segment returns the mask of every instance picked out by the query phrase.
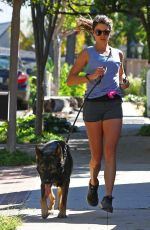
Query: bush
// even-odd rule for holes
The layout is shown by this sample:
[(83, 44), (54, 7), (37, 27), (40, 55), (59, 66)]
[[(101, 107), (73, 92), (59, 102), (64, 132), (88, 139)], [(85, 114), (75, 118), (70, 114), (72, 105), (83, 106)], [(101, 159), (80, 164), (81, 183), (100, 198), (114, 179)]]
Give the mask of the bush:
[(139, 104), (144, 104), (145, 97), (141, 97), (136, 95), (130, 94), (129, 94), (124, 97), (124, 101), (128, 102), (132, 102), (138, 105)]
[(3, 122), (2, 124), (1, 122), (0, 129), (0, 141), (1, 143), (5, 143), (7, 139), (8, 125), (8, 123), (7, 122)]
[(145, 109), (143, 115), (143, 116), (147, 117), (147, 97), (145, 96), (144, 95), (143, 100), (144, 104), (143, 105)]
[[(84, 92), (85, 92), (86, 86), (85, 84), (81, 84), (76, 86), (67, 86), (66, 79), (67, 81), (68, 74), (71, 68), (71, 66), (70, 66), (66, 63), (64, 63), (61, 69), (60, 86), (59, 95), (62, 96), (83, 96)], [(80, 76), (85, 75), (85, 73), (81, 73)]]
[(29, 80), (30, 90), (29, 105), (32, 109), (35, 103), (37, 89), (36, 82), (36, 76), (29, 76)]
[[(71, 126), (71, 123), (67, 121), (67, 119), (66, 118), (62, 118), (54, 117), (50, 114), (45, 114), (44, 117), (44, 130), (47, 131), (52, 131), (52, 132), (57, 134), (60, 133), (66, 133), (70, 130)], [(77, 131), (77, 127), (74, 127), (74, 131)]]
[(149, 69), (149, 67), (146, 67), (142, 69), (140, 73), (140, 77), (142, 81), (143, 92), (145, 96), (146, 94), (146, 79), (147, 73)]
[(71, 94), (71, 87), (67, 86), (67, 83), (66, 82), (68, 74), (71, 68), (71, 66), (70, 66), (66, 63), (64, 63), (61, 69), (60, 84), (59, 95), (62, 96), (70, 96)]
[(145, 95), (144, 85), (143, 87), (143, 81), (142, 79), (138, 77), (139, 78), (135, 78), (131, 75), (129, 76), (128, 77), (130, 84), (129, 88), (125, 89), (124, 92), (125, 95), (132, 94), (130, 95), (143, 96)]
[[(30, 115), (26, 117), (17, 119), (17, 143), (39, 143), (44, 142), (44, 143), (51, 140), (62, 140), (63, 138), (60, 134), (64, 133), (68, 133), (71, 127), (71, 123), (66, 120), (68, 119), (64, 118), (60, 118), (53, 116), (50, 114), (45, 114), (44, 117), (44, 130), (41, 136), (37, 136), (35, 133), (35, 115)], [(7, 122), (3, 122), (0, 128), (0, 141), (1, 143), (5, 143), (7, 139), (7, 134), (8, 126)], [(78, 128), (74, 127), (73, 131), (77, 131), (77, 129)]]
[(144, 136), (150, 136), (150, 125), (145, 125), (141, 127), (138, 133), (139, 135)]
[[(50, 119), (51, 123), (55, 122), (56, 118), (54, 116), (50, 115), (46, 116), (45, 114), (44, 117), (44, 125), (44, 131), (41, 136), (37, 136), (35, 133), (35, 115), (29, 115), (28, 117), (24, 118), (18, 118), (17, 121), (17, 139), (18, 143), (31, 142), (33, 143), (46, 142), (53, 139), (63, 139), (61, 135), (60, 137), (60, 133), (66, 132), (66, 130), (62, 130), (62, 129), (59, 124), (59, 118), (57, 118), (57, 122), (55, 126), (57, 126), (58, 128), (58, 130), (55, 129), (54, 126), (48, 126), (47, 123), (48, 123)], [(65, 120), (64, 122), (66, 122)]]
[(135, 103), (138, 106), (136, 107), (142, 106), (144, 108), (143, 111), (143, 116), (147, 116), (147, 105), (146, 88), (146, 76), (148, 69), (146, 66), (145, 68), (143, 68), (141, 72), (139, 77), (134, 78), (132, 75), (128, 76), (129, 82), (130, 80), (130, 85), (128, 89), (126, 89), (123, 91), (125, 96), (124, 97), (124, 101), (127, 101)]
[(1, 214), (0, 219), (0, 230), (16, 230), (19, 225), (21, 225), (22, 222), (20, 217), (10, 216), (2, 216)]
[[(71, 68), (72, 67), (67, 64), (68, 63), (64, 63), (61, 68), (60, 81), (60, 83), (59, 96), (75, 96), (82, 97), (84, 94), (86, 87), (86, 85), (85, 84), (81, 84), (76, 86), (72, 86), (72, 87), (67, 86), (66, 79), (67, 81), (68, 74)], [(30, 76), (29, 79), (30, 90), (29, 105), (32, 109), (34, 107), (36, 96), (37, 91), (36, 80), (37, 77), (35, 76)], [(51, 59), (49, 59), (46, 65), (46, 68), (47, 72), (53, 74), (54, 65)], [(80, 75), (81, 76), (86, 74), (82, 72)]]

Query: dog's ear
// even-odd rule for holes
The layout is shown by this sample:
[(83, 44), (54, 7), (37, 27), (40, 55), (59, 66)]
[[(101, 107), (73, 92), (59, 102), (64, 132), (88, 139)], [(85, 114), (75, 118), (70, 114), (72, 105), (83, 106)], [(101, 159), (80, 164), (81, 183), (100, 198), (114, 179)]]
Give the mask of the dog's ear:
[(59, 158), (61, 159), (63, 155), (62, 148), (60, 144), (59, 143), (55, 152), (55, 155)]
[(40, 149), (37, 145), (35, 146), (36, 158), (40, 158), (42, 154)]

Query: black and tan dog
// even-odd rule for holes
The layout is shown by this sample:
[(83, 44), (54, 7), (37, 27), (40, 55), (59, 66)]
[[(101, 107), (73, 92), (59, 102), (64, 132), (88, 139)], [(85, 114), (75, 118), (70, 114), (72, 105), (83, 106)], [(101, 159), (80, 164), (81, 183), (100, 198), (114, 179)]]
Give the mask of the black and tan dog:
[[(40, 147), (36, 147), (36, 152), (37, 170), (40, 176), (41, 180), (41, 207), (42, 217), (45, 218), (49, 215), (48, 210), (53, 210), (54, 208), (55, 202), (55, 198), (54, 194), (52, 190), (52, 185), (58, 187), (58, 208), (59, 212), (58, 217), (61, 218), (65, 218), (66, 216), (66, 208), (68, 192), (70, 180), (71, 172), (72, 172), (73, 162), (69, 149), (69, 147), (65, 142), (55, 140), (57, 141), (51, 141), (45, 144), (44, 146)], [(47, 199), (49, 196), (50, 202), (49, 206), (48, 208)]]

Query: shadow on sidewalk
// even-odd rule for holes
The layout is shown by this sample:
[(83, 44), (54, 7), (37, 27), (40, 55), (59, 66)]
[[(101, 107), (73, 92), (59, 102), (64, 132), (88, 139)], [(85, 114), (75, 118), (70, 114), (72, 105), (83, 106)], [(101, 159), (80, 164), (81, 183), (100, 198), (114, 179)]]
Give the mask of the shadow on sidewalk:
[[(115, 196), (114, 203), (114, 214), (108, 214), (108, 220), (107, 217), (107, 213), (103, 211), (98, 207), (89, 207), (86, 201), (87, 187), (88, 186), (71, 187), (69, 191), (67, 212), (68, 218), (62, 219), (57, 218), (57, 211), (54, 211), (54, 215), (50, 215), (45, 221), (41, 217), (40, 210), (39, 201), (35, 199), (36, 204), (32, 207), (28, 206), (26, 207), (27, 209), (34, 208), (39, 210), (38, 214), (24, 214), (25, 223), (35, 223), (56, 224), (61, 223), (81, 225), (89, 225), (93, 225), (106, 226), (108, 222), (110, 228), (111, 225), (113, 230), (130, 229), (141, 229), (146, 230), (146, 228), (138, 228), (143, 225), (150, 222), (149, 218), (150, 210), (149, 206), (150, 202), (149, 190), (150, 191), (150, 183), (134, 183), (136, 184), (131, 184), (115, 185), (114, 196)], [(104, 186), (102, 185), (99, 189), (99, 194), (102, 199), (104, 192)], [(33, 195), (40, 199), (40, 190), (35, 190)], [(144, 192), (145, 195), (143, 197), (143, 190)], [(138, 222), (138, 217), (141, 222)], [(31, 203), (29, 199), (28, 204)], [(53, 192), (56, 193), (56, 190)], [(134, 226), (137, 225), (137, 228)], [(37, 205), (38, 201), (38, 207)], [(51, 227), (51, 225), (48, 226)]]
[[(69, 218), (65, 219), (58, 219), (56, 214), (50, 216), (45, 220), (41, 219), (40, 208), (40, 189), (37, 189), (37, 183), (35, 187), (29, 183), (30, 178), (35, 178), (37, 175), (36, 166), (3, 168), (2, 170), (3, 174), (1, 182), (2, 186), (12, 184), (15, 180), (16, 186), (20, 186), (20, 191), (16, 192), (8, 192), (8, 196), (5, 198), (6, 192), (5, 194), (3, 189), (0, 196), (3, 205), (10, 206), (0, 209), (2, 210), (6, 210), (15, 208), (22, 209), (24, 213), (24, 219), (26, 223), (47, 223), (52, 224), (59, 223), (93, 225), (91, 224), (98, 225), (99, 228), (107, 224), (107, 213), (104, 212), (97, 207), (89, 207), (86, 201), (89, 177), (89, 170), (90, 152), (87, 137), (85, 131), (82, 131), (77, 133), (73, 133), (69, 142), (71, 153), (73, 157), (74, 165), (68, 198), (67, 213)], [(150, 227), (150, 197), (149, 193), (150, 189), (150, 185), (149, 181), (150, 175), (149, 165), (150, 159), (150, 154), (149, 137), (144, 137), (131, 135), (130, 128), (132, 124), (124, 124), (124, 128), (129, 131), (129, 135), (121, 136), (117, 152), (117, 156), (118, 168), (114, 190), (114, 212), (112, 215), (108, 214), (108, 223), (112, 230), (133, 230), (137, 229), (148, 230), (149, 228), (143, 228), (144, 224), (148, 223)], [(102, 162), (102, 170), (99, 176), (100, 185), (99, 190), (100, 201), (104, 195), (104, 174), (103, 170), (104, 166), (104, 162)], [(25, 181), (28, 187), (25, 191), (22, 191), (21, 180)], [(26, 212), (26, 209), (38, 210), (37, 214), (30, 212)], [(31, 187), (36, 189), (28, 190)], [(40, 179), (39, 184), (38, 188), (40, 188)], [(56, 189), (54, 189), (55, 195), (56, 193)], [(140, 124), (134, 124), (138, 126)]]

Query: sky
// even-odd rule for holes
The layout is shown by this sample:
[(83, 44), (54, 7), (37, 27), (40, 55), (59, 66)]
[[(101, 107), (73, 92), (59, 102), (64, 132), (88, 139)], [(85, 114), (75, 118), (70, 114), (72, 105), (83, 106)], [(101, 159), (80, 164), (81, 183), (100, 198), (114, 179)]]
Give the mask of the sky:
[(3, 3), (0, 2), (0, 9), (4, 11), (0, 11), (0, 23), (7, 22), (11, 21), (12, 13), (12, 7), (8, 6), (7, 4)]
[[(3, 11), (0, 11), (0, 23), (9, 22), (11, 21), (12, 15), (12, 7), (5, 3), (1, 2), (0, 3), (0, 9)], [(21, 9), (21, 29), (22, 29), (24, 33), (28, 33), (27, 25), (27, 21), (31, 21), (31, 18), (30, 7), (22, 6)]]

